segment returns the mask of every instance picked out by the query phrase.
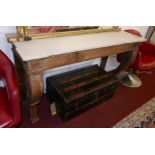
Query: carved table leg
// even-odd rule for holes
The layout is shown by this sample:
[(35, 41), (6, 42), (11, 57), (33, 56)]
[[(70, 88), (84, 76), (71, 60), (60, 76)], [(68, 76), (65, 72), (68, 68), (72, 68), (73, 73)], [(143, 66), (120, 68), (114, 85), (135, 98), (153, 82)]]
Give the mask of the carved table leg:
[(111, 71), (112, 75), (113, 76), (117, 76), (121, 71), (126, 69), (131, 65), (132, 65), (136, 58), (137, 54), (137, 49), (135, 49), (135, 50), (127, 52), (121, 54), (123, 57), (123, 59), (121, 63), (115, 70)]
[(37, 73), (35, 74), (31, 74), (27, 76), (28, 78), (28, 88), (29, 92), (28, 90), (29, 93), (28, 93), (30, 104), (29, 102), (30, 106), (30, 112), (31, 122), (33, 123), (38, 121), (39, 120), (38, 111), (38, 102), (39, 104), (43, 94), (43, 77), (42, 73)]
[(101, 60), (100, 67), (104, 69), (105, 71), (105, 67), (107, 62), (108, 57), (102, 57)]

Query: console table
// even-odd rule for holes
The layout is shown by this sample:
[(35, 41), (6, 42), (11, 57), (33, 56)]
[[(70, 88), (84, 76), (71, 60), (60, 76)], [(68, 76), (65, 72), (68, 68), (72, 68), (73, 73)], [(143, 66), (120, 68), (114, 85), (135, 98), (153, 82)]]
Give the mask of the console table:
[(115, 54), (124, 53), (124, 60), (118, 68), (112, 71), (113, 75), (115, 76), (122, 70), (129, 66), (135, 60), (137, 48), (140, 42), (144, 41), (145, 39), (140, 37), (129, 34), (123, 31), (117, 32), (109, 32), (97, 33), (78, 35), (49, 38), (33, 40), (20, 42), (12, 42), (13, 47), (12, 48), (14, 55), (15, 59), (15, 63), (20, 90), (21, 96), (27, 98), (30, 110), (30, 118), (33, 123), (39, 120), (38, 111), (37, 106), (41, 99), (43, 94), (43, 72), (46, 70), (57, 67), (84, 61), (101, 57), (101, 67), (104, 69), (108, 56)]

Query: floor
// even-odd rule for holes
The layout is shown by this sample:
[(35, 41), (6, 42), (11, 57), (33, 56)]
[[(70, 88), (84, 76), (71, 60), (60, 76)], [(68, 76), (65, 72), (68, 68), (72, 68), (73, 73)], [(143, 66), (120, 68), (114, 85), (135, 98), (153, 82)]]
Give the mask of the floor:
[(96, 106), (95, 108), (91, 109), (84, 113), (66, 122), (62, 122), (59, 116), (51, 116), (49, 107), (49, 103), (45, 96), (43, 98), (39, 106), (39, 109), (40, 121), (34, 124), (30, 123), (29, 119), (29, 115), (27, 105), (23, 105), (23, 120), (19, 127), (26, 128), (79, 128), (106, 128), (111, 127), (115, 124), (120, 120), (133, 111), (148, 101), (155, 96), (155, 71), (154, 69), (152, 74), (148, 74), (144, 73), (139, 75), (143, 82), (143, 85), (139, 88), (129, 88), (125, 87), (120, 84), (119, 85), (117, 92), (113, 98)]

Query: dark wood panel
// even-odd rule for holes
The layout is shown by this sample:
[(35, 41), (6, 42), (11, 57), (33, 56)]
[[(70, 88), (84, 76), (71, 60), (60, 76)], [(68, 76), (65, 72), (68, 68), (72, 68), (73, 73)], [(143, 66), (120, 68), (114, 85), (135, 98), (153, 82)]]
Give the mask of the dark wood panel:
[(66, 84), (62, 86), (63, 90), (65, 93), (75, 89), (76, 88), (81, 88), (81, 87), (86, 85), (87, 82), (87, 84), (104, 79), (104, 81), (107, 76), (108, 78), (108, 75), (107, 74), (103, 74), (103, 72), (97, 72), (99, 73), (91, 74), (92, 75), (82, 77), (82, 78), (80, 77), (77, 79), (73, 81), (66, 83), (64, 83)]

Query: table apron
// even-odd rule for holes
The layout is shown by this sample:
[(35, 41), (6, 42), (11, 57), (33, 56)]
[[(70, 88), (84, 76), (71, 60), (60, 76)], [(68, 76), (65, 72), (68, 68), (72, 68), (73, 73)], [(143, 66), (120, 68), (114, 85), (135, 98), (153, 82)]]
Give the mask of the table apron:
[(82, 51), (70, 53), (57, 55), (46, 58), (33, 60), (29, 61), (26, 62), (26, 69), (29, 74), (34, 74), (37, 72), (42, 72), (46, 70), (62, 66), (71, 64), (80, 62), (97, 58), (106, 57), (112, 55), (126, 52), (130, 51), (134, 51), (137, 47), (137, 43), (130, 43), (132, 44), (127, 44), (114, 46), (101, 48), (95, 49), (93, 49)]

